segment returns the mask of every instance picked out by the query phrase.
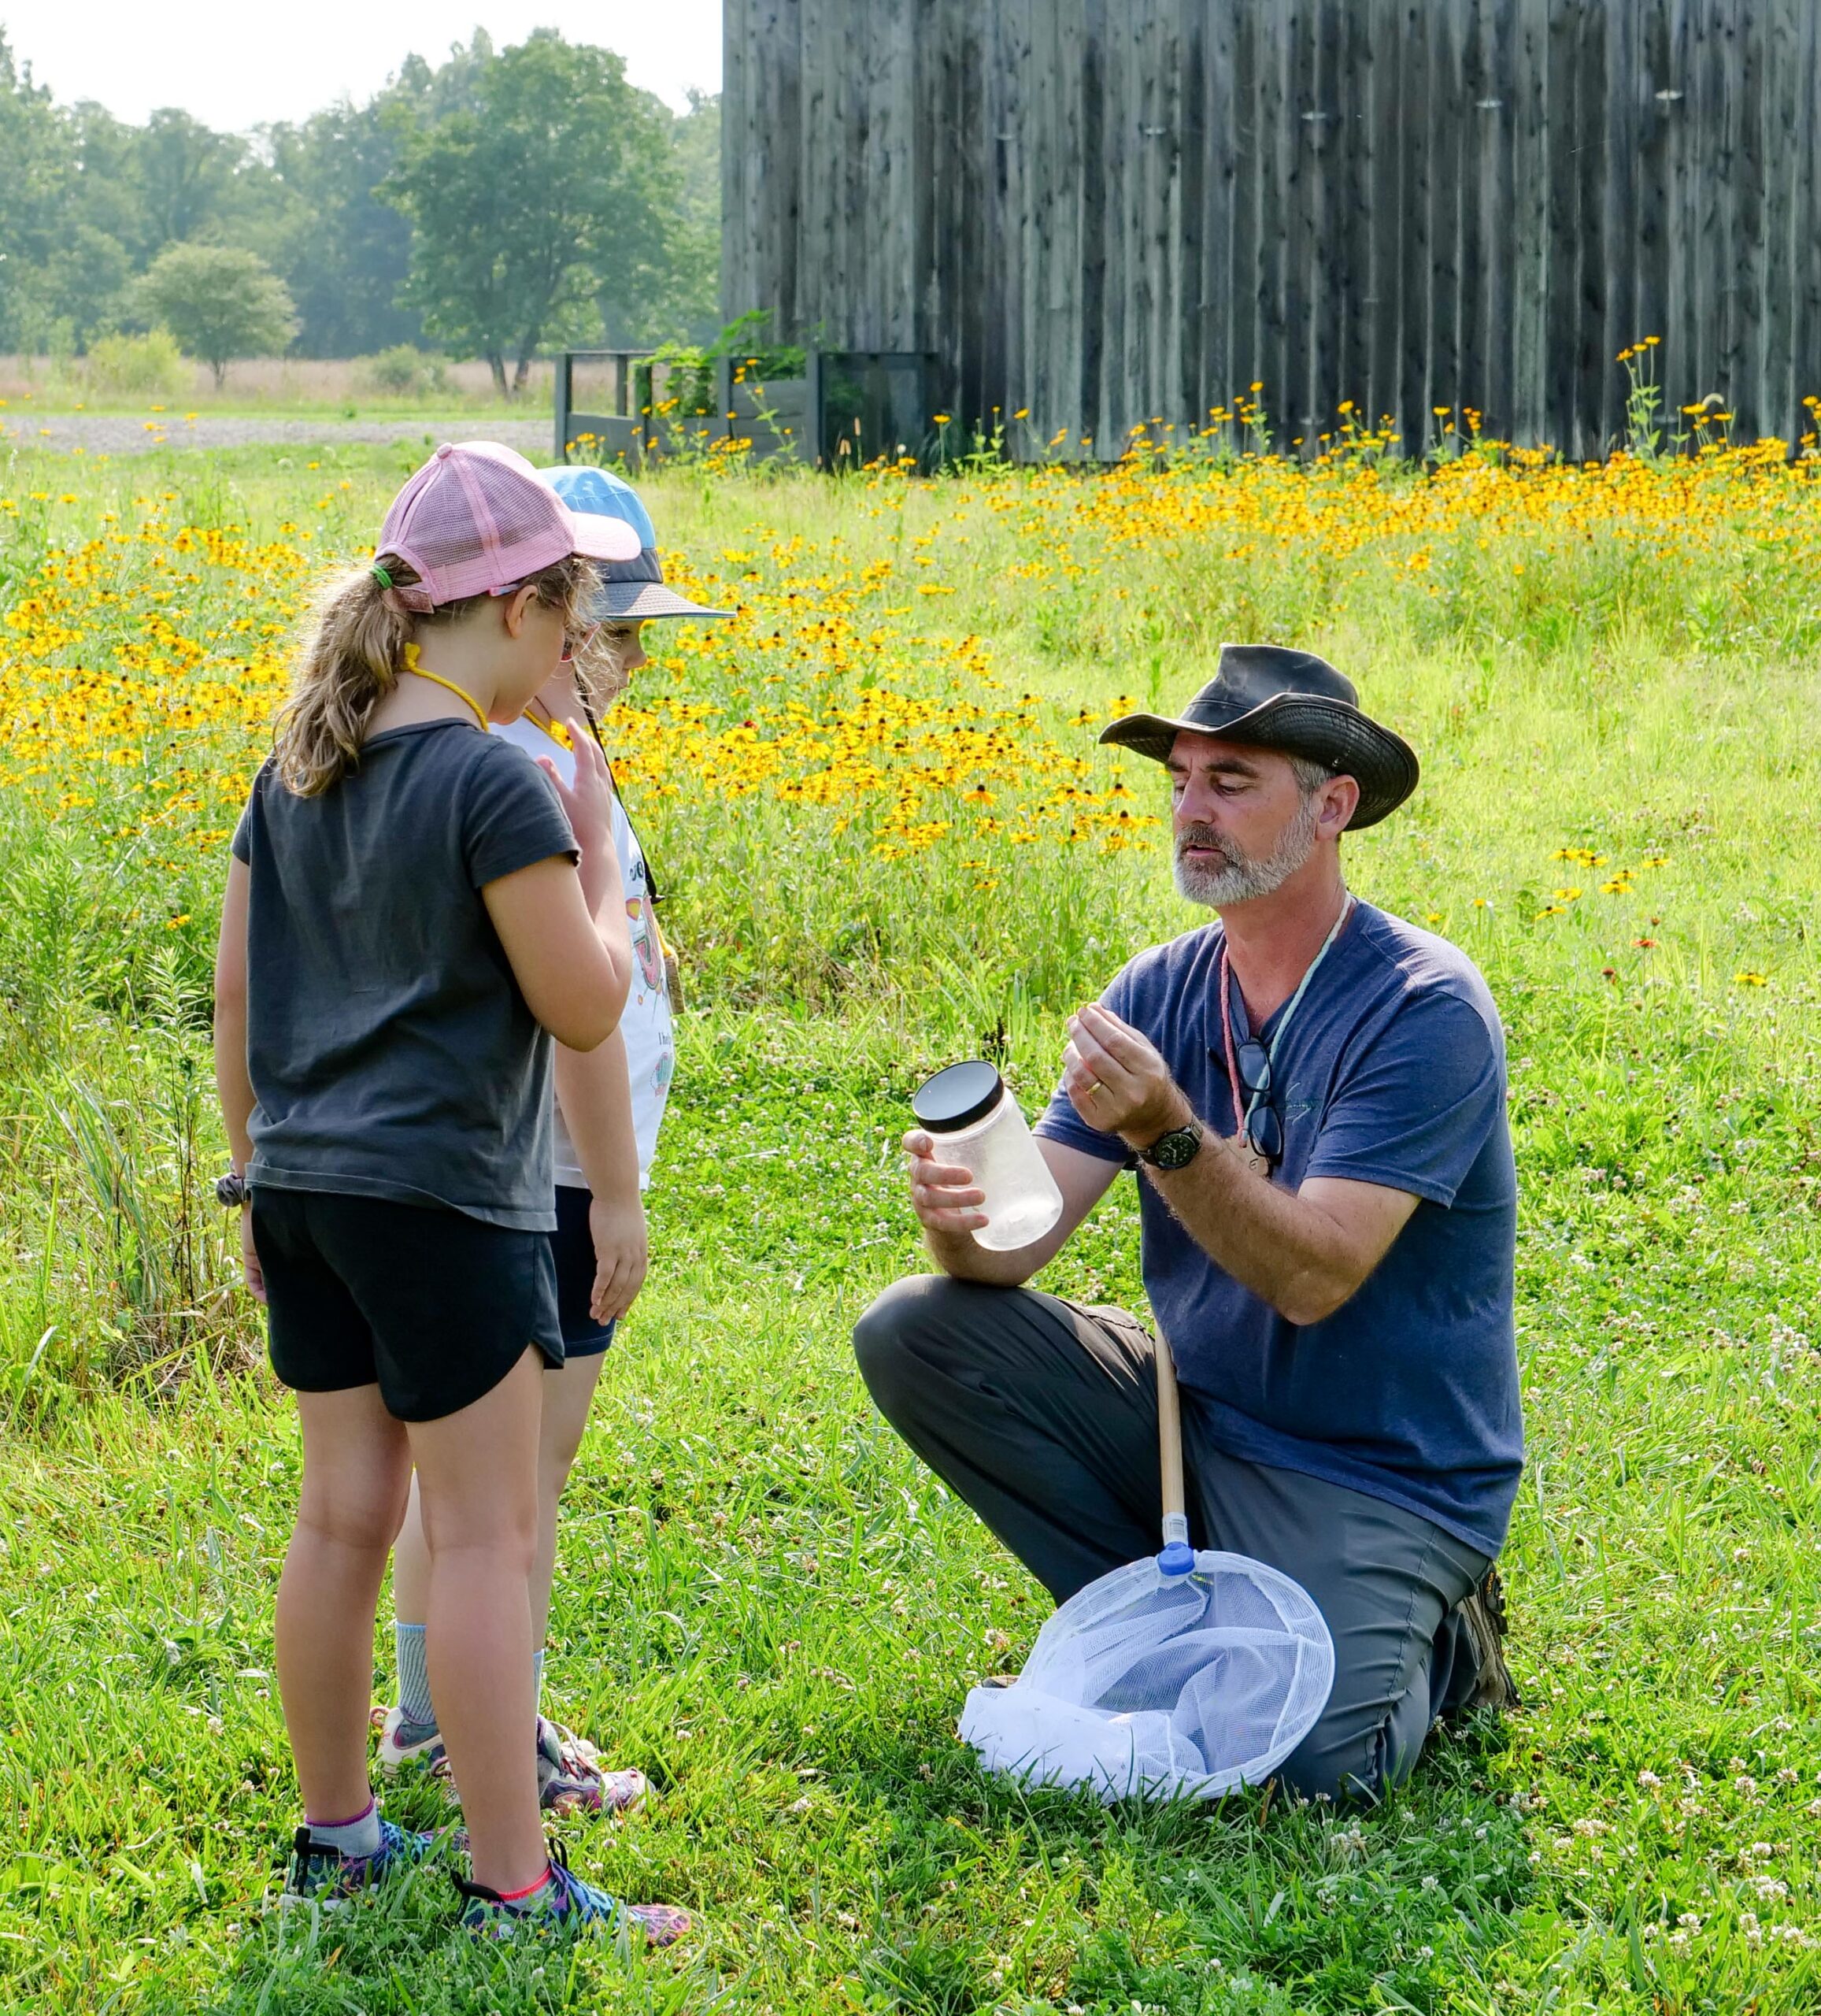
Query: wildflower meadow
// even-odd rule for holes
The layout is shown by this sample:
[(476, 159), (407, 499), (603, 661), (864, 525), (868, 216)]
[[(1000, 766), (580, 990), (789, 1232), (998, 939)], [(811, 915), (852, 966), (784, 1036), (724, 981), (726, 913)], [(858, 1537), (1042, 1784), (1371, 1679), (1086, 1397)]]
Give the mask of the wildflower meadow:
[[(1421, 459), (1345, 414), (1309, 460), (1270, 454), (1242, 402), (1190, 443), (1160, 435), (1100, 472), (968, 458), (942, 476), (886, 467), (830, 479), (683, 458), (646, 484), (671, 577), (736, 621), (666, 628), (607, 730), (683, 963), (678, 1082), (651, 1194), (651, 1280), (614, 1348), (564, 1515), (550, 1673), (564, 1718), (653, 1780), (650, 1810), (621, 1826), (565, 1821), (572, 1859), (621, 1894), (687, 1903), (698, 1928), (675, 1951), (472, 1947), (436, 1870), (339, 1913), (275, 1909), (294, 1792), (271, 1670), (270, 1610), (300, 1459), (211, 1185), (224, 1159), (209, 1065), (209, 969), (228, 837), (287, 683), (286, 641), (325, 569), (359, 557), (419, 447), (154, 450), (116, 461), (21, 449), (0, 465), (0, 2006), (61, 2011), (991, 2013), (1812, 2010), (1821, 1999), (1821, 1347), (1814, 1285), (1821, 1233), (1821, 860), (1811, 820), (1820, 783), (1821, 469), (1812, 446), (1653, 437), (1597, 465), (1499, 447), (1449, 413)], [(1019, 1664), (1046, 1609), (1041, 1593), (870, 1412), (847, 1337), (870, 1295), (918, 1262), (898, 1145), (918, 1077), (963, 1054), (997, 1056), (1029, 1110), (1054, 1082), (1065, 1017), (1137, 950), (1200, 921), (1171, 891), (1164, 773), (1094, 740), (1116, 712), (1185, 702), (1227, 639), (1307, 643), (1335, 662), (1423, 760), (1410, 807), (1344, 850), (1360, 893), (1462, 943), (1507, 1017), (1522, 1201), (1519, 1317), (1530, 1453), (1506, 1567), (1521, 1714), (1434, 1743), (1410, 1788), (1376, 1812), (1292, 1807), (1264, 1790), (1205, 1810), (1112, 1809), (984, 1779), (953, 1732), (967, 1685)], [(1134, 1193), (1122, 1182), (1045, 1284), (1140, 1306)], [(437, 1796), (414, 1788), (392, 1810), (431, 1825)]]

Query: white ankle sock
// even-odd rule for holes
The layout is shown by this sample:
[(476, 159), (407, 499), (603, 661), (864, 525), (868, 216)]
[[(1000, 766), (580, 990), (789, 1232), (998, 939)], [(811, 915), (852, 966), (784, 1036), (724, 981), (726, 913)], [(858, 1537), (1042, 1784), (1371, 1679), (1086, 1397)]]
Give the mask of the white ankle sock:
[(382, 1840), (381, 1825), (376, 1801), (370, 1798), (365, 1810), (350, 1820), (327, 1823), (306, 1819), (312, 1843), (316, 1846), (338, 1850), (346, 1858), (363, 1858), (376, 1853)]

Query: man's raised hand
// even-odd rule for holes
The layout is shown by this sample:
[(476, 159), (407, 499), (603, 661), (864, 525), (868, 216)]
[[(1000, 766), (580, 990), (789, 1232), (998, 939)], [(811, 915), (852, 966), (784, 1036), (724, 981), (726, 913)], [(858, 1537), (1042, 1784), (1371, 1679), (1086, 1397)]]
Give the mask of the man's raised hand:
[(978, 1207), (983, 1203), (984, 1191), (975, 1186), (972, 1173), (964, 1167), (941, 1162), (936, 1158), (936, 1143), (929, 1134), (915, 1129), (905, 1136), (902, 1145), (909, 1161), (912, 1202), (920, 1223), (930, 1232), (952, 1236), (966, 1236), (986, 1226), (986, 1214)]
[(1069, 1020), (1063, 1084), (1077, 1114), (1089, 1127), (1128, 1137), (1138, 1146), (1146, 1146), (1170, 1129), (1186, 1125), (1194, 1116), (1189, 1101), (1172, 1078), (1161, 1055), (1144, 1036), (1099, 1003), (1090, 1003)]

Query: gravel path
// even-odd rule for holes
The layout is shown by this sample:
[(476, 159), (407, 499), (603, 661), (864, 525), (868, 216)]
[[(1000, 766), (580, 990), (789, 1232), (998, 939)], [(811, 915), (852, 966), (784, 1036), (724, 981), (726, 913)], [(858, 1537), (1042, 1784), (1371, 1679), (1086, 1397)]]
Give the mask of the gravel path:
[(0, 418), (0, 446), (118, 455), (141, 453), (158, 446), (207, 449), (262, 444), (328, 445), (478, 439), (509, 445), (538, 461), (550, 458), (554, 424), (549, 417), (516, 421), (434, 415), (419, 420), (369, 422), (258, 417), (204, 417), (187, 422), (181, 415), (165, 415), (152, 424), (130, 415), (39, 413), (23, 415), (15, 409)]

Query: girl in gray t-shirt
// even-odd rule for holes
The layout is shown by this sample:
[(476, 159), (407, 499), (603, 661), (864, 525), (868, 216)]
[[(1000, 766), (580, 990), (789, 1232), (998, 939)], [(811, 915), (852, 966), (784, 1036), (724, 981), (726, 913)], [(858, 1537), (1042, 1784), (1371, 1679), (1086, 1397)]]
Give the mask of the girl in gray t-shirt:
[[(287, 1888), (326, 1899), (388, 1878), (431, 1845), (379, 1818), (367, 1778), (367, 1714), (376, 1600), (413, 1465), (420, 1481), (431, 1560), (428, 1651), (451, 1758), (464, 1790), (473, 1879), (456, 1879), (476, 1929), (509, 1930), (529, 1915), (612, 1925), (627, 1909), (549, 1861), (525, 1730), (534, 1716), (527, 1580), (535, 1543), (542, 1366), (562, 1358), (550, 1256), (551, 1040), (590, 1052), (616, 1028), (631, 973), (604, 759), (584, 750), (570, 787), (487, 731), (490, 718), (516, 719), (583, 627), (594, 559), (622, 556), (627, 539), (576, 515), (512, 451), (481, 444), (439, 450), (394, 501), (372, 565), (331, 591), (301, 654), (296, 687), (235, 838), (217, 960), (217, 1073), (234, 1162), (249, 1284), (267, 1305), (272, 1365), (297, 1395), (305, 1455), (300, 1507), (279, 1588), (275, 1634), (280, 1686), (305, 1806)], [(639, 1906), (654, 1938), (675, 1937), (679, 1914)]]

